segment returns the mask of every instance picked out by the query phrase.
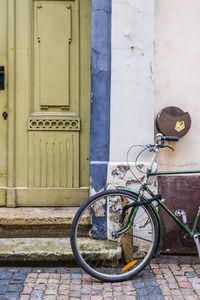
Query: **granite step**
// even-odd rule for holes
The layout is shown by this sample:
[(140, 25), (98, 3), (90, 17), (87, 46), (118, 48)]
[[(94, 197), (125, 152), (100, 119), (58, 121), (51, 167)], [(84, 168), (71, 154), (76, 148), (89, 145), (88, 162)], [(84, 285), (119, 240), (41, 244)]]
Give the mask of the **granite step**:
[[(26, 261), (24, 262), (33, 261), (43, 261), (41, 262), (50, 261), (63, 261), (70, 262), (74, 261), (73, 253), (72, 252), (69, 238), (0, 238), (0, 260), (1, 262), (5, 261), (9, 262)], [(84, 248), (85, 253), (91, 253), (91, 251), (96, 254), (98, 258), (102, 257), (104, 260), (106, 256), (110, 259), (114, 256), (117, 255), (117, 256), (121, 255), (121, 250), (117, 245), (117, 243), (110, 242), (108, 250), (108, 244), (103, 241), (97, 244), (95, 239), (93, 240), (90, 239), (90, 243), (84, 238), (81, 242)]]
[[(12, 208), (0, 207), (0, 238), (14, 237), (18, 238), (23, 237), (59, 237), (64, 237), (69, 236), (70, 228), (71, 224), (76, 213), (79, 207), (24, 207)], [(83, 225), (88, 225), (88, 220), (86, 217), (83, 221)]]

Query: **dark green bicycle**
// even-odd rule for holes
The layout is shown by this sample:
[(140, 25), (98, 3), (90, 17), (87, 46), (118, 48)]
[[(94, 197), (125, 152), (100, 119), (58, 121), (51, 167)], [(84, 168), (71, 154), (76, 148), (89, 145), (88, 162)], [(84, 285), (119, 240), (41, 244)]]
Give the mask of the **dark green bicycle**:
[[(162, 223), (156, 206), (161, 206), (175, 221), (185, 232), (189, 238), (193, 238), (200, 258), (200, 234), (197, 227), (200, 216), (200, 207), (198, 210), (193, 225), (189, 228), (183, 217), (180, 220), (181, 212), (175, 214), (168, 209), (164, 202), (161, 195), (155, 195), (148, 186), (148, 181), (151, 176), (173, 174), (199, 173), (199, 171), (154, 172), (153, 168), (156, 157), (160, 149), (171, 146), (165, 145), (165, 141), (178, 141), (178, 137), (163, 136), (162, 134), (158, 134), (156, 140), (156, 145), (144, 145), (140, 154), (147, 150), (153, 153), (152, 161), (146, 172), (145, 178), (141, 183), (139, 190), (137, 191), (124, 187), (119, 187), (115, 190), (109, 190), (95, 195), (82, 204), (77, 213), (73, 221), (71, 228), (71, 247), (77, 262), (87, 273), (100, 280), (113, 282), (127, 280), (131, 278), (143, 269), (150, 261), (153, 256), (159, 254), (162, 243)], [(137, 165), (138, 154), (135, 164)], [(145, 195), (150, 194), (150, 198)]]

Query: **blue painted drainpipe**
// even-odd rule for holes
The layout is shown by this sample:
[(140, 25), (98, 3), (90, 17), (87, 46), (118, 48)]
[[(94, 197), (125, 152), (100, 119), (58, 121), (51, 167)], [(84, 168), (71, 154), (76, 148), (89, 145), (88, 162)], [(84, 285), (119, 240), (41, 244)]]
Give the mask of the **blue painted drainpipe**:
[(90, 168), (91, 188), (97, 192), (106, 187), (107, 173), (107, 166), (109, 159), (110, 131), (110, 93), (111, 71), (111, 0), (92, 0), (92, 53), (91, 64), (92, 86), (91, 120), (90, 150)]

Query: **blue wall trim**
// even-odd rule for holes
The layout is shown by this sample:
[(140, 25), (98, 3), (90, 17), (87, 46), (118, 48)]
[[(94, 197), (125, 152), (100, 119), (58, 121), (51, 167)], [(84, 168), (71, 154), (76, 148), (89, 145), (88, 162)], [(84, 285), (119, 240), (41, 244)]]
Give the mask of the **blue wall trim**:
[(92, 59), (91, 64), (92, 86), (91, 120), (90, 150), (90, 169), (91, 187), (98, 191), (104, 187), (105, 187), (107, 178), (107, 163), (109, 160), (110, 128), (110, 91), (111, 69), (111, 0), (92, 0)]

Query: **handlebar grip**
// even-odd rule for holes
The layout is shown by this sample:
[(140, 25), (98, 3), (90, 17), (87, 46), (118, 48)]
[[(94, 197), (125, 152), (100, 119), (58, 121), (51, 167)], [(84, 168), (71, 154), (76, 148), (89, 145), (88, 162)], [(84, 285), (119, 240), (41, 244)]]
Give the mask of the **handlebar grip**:
[(179, 137), (175, 136), (164, 136), (164, 139), (167, 141), (179, 141)]

